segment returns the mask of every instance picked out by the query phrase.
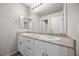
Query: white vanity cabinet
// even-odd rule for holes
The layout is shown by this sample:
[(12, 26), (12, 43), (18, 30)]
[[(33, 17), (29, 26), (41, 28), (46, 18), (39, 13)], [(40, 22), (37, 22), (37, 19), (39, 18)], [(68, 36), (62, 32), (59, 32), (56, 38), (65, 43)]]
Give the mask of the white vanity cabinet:
[(51, 55), (56, 56), (67, 56), (68, 55), (67, 52), (68, 54), (67, 49), (68, 48), (61, 46), (49, 43), (46, 43), (46, 52), (45, 50), (46, 56), (53, 56)]
[(60, 46), (53, 44), (40, 41), (36, 40), (35, 41), (35, 55), (44, 56), (67, 56), (68, 55), (67, 52), (68, 54), (67, 50), (68, 48)]
[(55, 44), (46, 42), (42, 40), (34, 39), (22, 36), (18, 36), (18, 51), (22, 53), (22, 55), (27, 56), (74, 56), (74, 49), (67, 47), (62, 46)]
[(34, 51), (33, 46), (33, 40), (29, 38), (21, 36), (18, 36), (18, 50), (23, 54), (21, 55), (28, 56), (32, 56), (33, 54), (33, 49)]
[(35, 47), (34, 45), (35, 49), (35, 56), (74, 56), (74, 49), (62, 46), (54, 44), (52, 44), (50, 43), (37, 40), (35, 40)]

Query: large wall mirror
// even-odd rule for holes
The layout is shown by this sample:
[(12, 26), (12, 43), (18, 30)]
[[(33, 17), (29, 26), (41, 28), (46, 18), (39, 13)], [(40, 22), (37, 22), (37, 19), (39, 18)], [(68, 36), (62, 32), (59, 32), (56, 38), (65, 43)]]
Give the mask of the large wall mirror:
[[(65, 19), (64, 19), (64, 4), (60, 3), (55, 4), (56, 6), (53, 6), (55, 9), (52, 8), (51, 10), (54, 10), (52, 13), (49, 14), (47, 13), (47, 14), (45, 13), (46, 15), (43, 14), (44, 16), (42, 16), (40, 17), (40, 27), (41, 27), (41, 31), (42, 33), (67, 33), (65, 32), (66, 30), (63, 29), (67, 26), (65, 26), (66, 23), (65, 23)], [(50, 12), (50, 11), (47, 11), (47, 12)], [(54, 5), (54, 4), (53, 5)], [(52, 6), (51, 6), (52, 7)], [(56, 7), (56, 8), (55, 7)], [(56, 11), (55, 10), (56, 10)]]
[[(63, 33), (63, 30), (64, 26), (63, 28), (64, 23), (63, 25), (64, 21), (62, 12), (59, 12), (62, 14), (57, 13), (56, 17), (55, 15), (54, 17), (52, 13), (50, 18), (49, 16), (43, 17), (43, 19), (41, 19), (41, 32), (44, 33)], [(58, 14), (59, 14), (59, 15), (58, 16)], [(44, 18), (45, 18), (45, 19), (44, 20)]]

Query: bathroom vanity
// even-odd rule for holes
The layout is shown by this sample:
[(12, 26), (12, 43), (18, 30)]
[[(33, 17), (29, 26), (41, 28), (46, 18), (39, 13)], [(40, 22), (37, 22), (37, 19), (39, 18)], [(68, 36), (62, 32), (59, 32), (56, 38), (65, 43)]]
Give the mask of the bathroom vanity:
[(62, 37), (47, 35), (43, 34), (31, 33), (20, 33), (22, 34), (18, 34), (18, 51), (24, 56), (72, 56), (76, 55), (76, 49), (75, 46), (76, 48), (75, 42), (76, 41), (68, 37)]

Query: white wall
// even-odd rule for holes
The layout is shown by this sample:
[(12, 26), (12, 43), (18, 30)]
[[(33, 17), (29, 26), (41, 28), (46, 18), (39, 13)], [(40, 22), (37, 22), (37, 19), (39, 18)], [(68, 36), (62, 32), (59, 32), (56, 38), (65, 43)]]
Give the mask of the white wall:
[(7, 3), (0, 3), (0, 55), (6, 55), (16, 50), (17, 49), (16, 38), (16, 32), (19, 31), (18, 22), (17, 22), (19, 18), (19, 16), (27, 16), (27, 12), (26, 14), (27, 9), (21, 5), (19, 4), (18, 4), (14, 3), (16, 4), (12, 3), (13, 4)]
[[(53, 13), (45, 16), (46, 16), (40, 17), (40, 20), (45, 20), (45, 19), (48, 19), (48, 29), (47, 29), (47, 33), (62, 33), (63, 32), (63, 26), (62, 26), (64, 24), (62, 23), (63, 22), (63, 11), (57, 12), (56, 13)], [(40, 26), (41, 26), (41, 25)], [(41, 28), (41, 27), (40, 27)]]
[(76, 42), (77, 46), (77, 55), (79, 55), (79, 4), (75, 4), (71, 3), (73, 4), (67, 4), (67, 11), (68, 15), (67, 13), (68, 17), (68, 35), (69, 35), (75, 39), (76, 39), (77, 44)]

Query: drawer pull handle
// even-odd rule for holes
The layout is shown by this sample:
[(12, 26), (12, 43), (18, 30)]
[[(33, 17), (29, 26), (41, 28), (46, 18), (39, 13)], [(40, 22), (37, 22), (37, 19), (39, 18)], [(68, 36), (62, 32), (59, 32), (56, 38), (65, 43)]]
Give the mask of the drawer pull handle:
[(48, 54), (45, 55), (48, 56)]
[(27, 49), (31, 50), (31, 48), (27, 47)]

